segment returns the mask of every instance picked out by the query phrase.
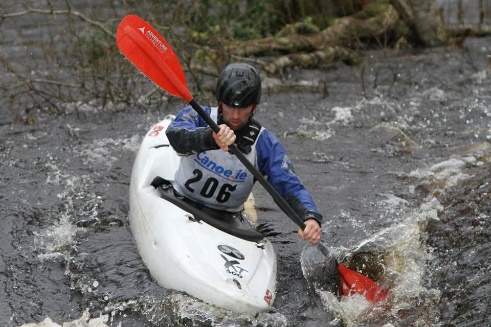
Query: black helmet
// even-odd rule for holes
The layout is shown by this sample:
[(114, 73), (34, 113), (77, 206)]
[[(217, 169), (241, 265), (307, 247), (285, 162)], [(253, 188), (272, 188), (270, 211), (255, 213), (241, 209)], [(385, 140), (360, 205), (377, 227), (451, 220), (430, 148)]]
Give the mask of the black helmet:
[(244, 108), (260, 102), (261, 94), (261, 81), (258, 71), (251, 65), (243, 63), (232, 63), (225, 68), (219, 77), (217, 83), (216, 97), (219, 102), (222, 102), (229, 106), (237, 108)]

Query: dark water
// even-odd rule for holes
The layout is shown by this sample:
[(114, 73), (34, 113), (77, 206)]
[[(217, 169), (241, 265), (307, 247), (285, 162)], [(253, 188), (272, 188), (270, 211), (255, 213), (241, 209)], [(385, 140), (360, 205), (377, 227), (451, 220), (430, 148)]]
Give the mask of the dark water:
[(12, 124), (10, 114), (2, 110), (0, 133), (1, 204), (0, 239), (0, 326), (19, 326), (44, 321), (50, 327), (73, 321), (76, 326), (110, 326), (491, 326), (490, 214), (491, 210), (491, 89), (489, 61), (491, 38), (467, 38), (463, 49), (449, 48), (366, 53), (364, 95), (359, 69), (350, 67), (337, 67), (320, 71), (293, 71), (292, 78), (321, 78), (328, 81), (328, 95), (299, 93), (265, 94), (257, 118), (280, 137), (296, 166), (297, 173), (310, 190), (325, 217), (323, 243), (331, 253), (375, 277), (390, 289), (389, 298), (380, 306), (370, 307), (360, 298), (340, 300), (311, 280), (306, 280), (302, 271), (312, 259), (312, 249), (297, 238), (295, 225), (283, 215), (260, 185), (254, 191), (261, 221), (274, 231), (270, 236), (278, 256), (278, 290), (274, 311), (254, 317), (240, 316), (210, 307), (179, 293), (163, 289), (154, 283), (140, 259), (128, 226), (128, 188), (132, 164), (143, 135), (151, 125), (169, 113), (175, 113), (183, 103), (176, 100), (160, 111), (143, 112), (131, 108), (115, 113), (101, 112), (97, 106), (88, 103), (76, 114), (70, 111), (60, 117), (38, 113), (38, 121), (30, 125)]

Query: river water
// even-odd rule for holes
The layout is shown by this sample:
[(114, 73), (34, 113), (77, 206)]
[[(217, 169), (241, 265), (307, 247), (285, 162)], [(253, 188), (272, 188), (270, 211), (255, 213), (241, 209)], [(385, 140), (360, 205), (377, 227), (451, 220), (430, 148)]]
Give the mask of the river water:
[(328, 94), (297, 92), (265, 95), (256, 117), (262, 124), (277, 134), (289, 152), (298, 174), (311, 192), (325, 218), (322, 244), (340, 260), (345, 260), (380, 281), (389, 291), (389, 299), (377, 306), (370, 306), (361, 297), (339, 299), (326, 289), (318, 277), (303, 273), (318, 250), (298, 239), (295, 226), (276, 206), (259, 184), (255, 189), (256, 207), (278, 255), (278, 289), (273, 311), (255, 317), (239, 315), (208, 306), (183, 294), (159, 287), (152, 279), (138, 255), (128, 224), (128, 187), (133, 161), (143, 136), (150, 126), (169, 113), (175, 113), (184, 103), (172, 100), (164, 109), (143, 112), (130, 108), (111, 113), (102, 111), (94, 103), (87, 103), (75, 111), (66, 103), (66, 114), (54, 116), (39, 112), (35, 123), (28, 125), (14, 124), (8, 112), (2, 111), (0, 130), (1, 189), (0, 254), (0, 326), (229, 326), (491, 326), (491, 221), (491, 125), (490, 38), (467, 38), (462, 49), (451, 47), (426, 50), (395, 50), (366, 52), (363, 84), (358, 68), (339, 66), (319, 71), (293, 71), (291, 78), (309, 78), (326, 80)]

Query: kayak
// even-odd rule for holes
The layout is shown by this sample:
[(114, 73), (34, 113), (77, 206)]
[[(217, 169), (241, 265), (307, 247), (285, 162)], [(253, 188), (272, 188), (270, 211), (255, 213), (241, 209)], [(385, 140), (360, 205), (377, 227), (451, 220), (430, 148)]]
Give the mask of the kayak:
[[(179, 158), (170, 145), (164, 133), (172, 118), (168, 117), (151, 128), (144, 139), (134, 164), (130, 185), (130, 225), (141, 256), (155, 280), (164, 287), (183, 291), (204, 301), (233, 311), (255, 313), (269, 309), (275, 299), (276, 269), (276, 257), (271, 243), (250, 226), (246, 227), (239, 219), (206, 210), (175, 194), (172, 186), (173, 178), (179, 164)], [(116, 39), (117, 45), (126, 58), (131, 62), (153, 82), (169, 93), (186, 101), (216, 132), (219, 128), (195, 100), (187, 88), (184, 72), (175, 53), (165, 39), (151, 26), (138, 16), (128, 15), (119, 23)], [(337, 270), (343, 282), (342, 289), (343, 295), (359, 294), (363, 296), (370, 294), (370, 301), (377, 302), (388, 294), (381, 286), (357, 272), (340, 265)], [(270, 194), (279, 208), (301, 228), (305, 228), (305, 224), (287, 203), (255, 168), (235, 145), (230, 145), (230, 150)]]
[[(226, 214), (222, 211), (208, 209), (180, 196), (174, 192), (172, 185), (179, 162), (179, 157), (170, 145), (164, 132), (174, 117), (170, 115), (150, 128), (143, 140), (133, 166), (129, 192), (130, 205), (129, 218), (131, 230), (140, 255), (154, 280), (162, 287), (184, 292), (209, 304), (239, 313), (255, 314), (270, 309), (275, 298), (277, 266), (277, 258), (271, 242), (253, 228), (248, 219), (239, 219), (237, 215)], [(253, 219), (256, 212), (250, 212), (239, 216)]]

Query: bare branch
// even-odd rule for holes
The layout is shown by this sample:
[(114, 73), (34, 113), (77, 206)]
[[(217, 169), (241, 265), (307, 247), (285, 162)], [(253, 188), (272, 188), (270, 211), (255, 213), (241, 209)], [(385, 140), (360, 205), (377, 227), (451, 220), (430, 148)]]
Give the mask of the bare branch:
[(69, 9), (60, 9), (56, 10), (52, 9), (43, 9), (29, 8), (23, 11), (12, 13), (5, 14), (1, 16), (2, 19), (9, 18), (13, 18), (27, 15), (33, 13), (51, 15), (70, 15), (75, 16), (79, 18), (83, 21), (99, 28), (105, 33), (113, 38), (115, 38), (114, 32), (106, 28), (103, 23), (91, 19), (82, 13), (69, 7)]

